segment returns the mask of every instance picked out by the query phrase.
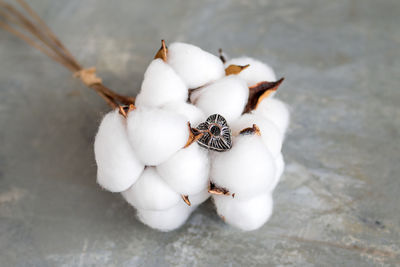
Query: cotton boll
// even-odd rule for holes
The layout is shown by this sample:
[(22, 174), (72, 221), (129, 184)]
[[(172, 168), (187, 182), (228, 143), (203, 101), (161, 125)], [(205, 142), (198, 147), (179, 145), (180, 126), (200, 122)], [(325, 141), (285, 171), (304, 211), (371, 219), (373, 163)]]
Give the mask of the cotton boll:
[(178, 74), (184, 81), (189, 88), (196, 88), (221, 78), (225, 75), (223, 64), (219, 58), (195, 46), (189, 44), (176, 42), (171, 44), (168, 48), (167, 62)]
[(275, 177), (276, 168), (275, 163), (267, 147), (263, 145), (261, 136), (255, 135), (239, 135), (234, 139), (232, 148), (228, 151), (221, 153), (215, 152), (213, 155), (210, 177), (212, 182), (216, 184), (216, 186), (226, 188), (231, 194), (235, 194), (235, 198), (245, 199), (251, 197), (262, 192), (266, 192), (270, 187)]
[(95, 157), (98, 168), (97, 175), (97, 182), (106, 189), (112, 192), (120, 192), (127, 189), (135, 182), (142, 172), (145, 166), (139, 161), (132, 148), (128, 140), (128, 136), (126, 130), (125, 118), (116, 111), (109, 112), (103, 119), (96, 136), (94, 146)]
[(190, 195), (189, 196), (189, 200), (192, 206), (200, 205), (200, 204), (204, 202), (210, 197), (210, 193), (208, 191), (208, 187), (196, 194)]
[(175, 205), (180, 201), (182, 201), (181, 196), (171, 189), (164, 181), (159, 175), (154, 167), (147, 167), (143, 172), (139, 179), (127, 190), (121, 193), (128, 203), (139, 209), (154, 210), (162, 210), (170, 208)]
[(201, 191), (202, 189), (207, 188), (209, 173), (209, 164), (208, 151), (200, 146), (196, 143), (192, 143), (189, 147), (182, 149), (177, 152), (170, 158), (157, 166), (157, 170), (166, 183), (177, 192), (184, 195), (188, 195), (195, 194)]
[(180, 115), (164, 110), (159, 109), (137, 108), (137, 109), (128, 113), (127, 124), (128, 134), (131, 144), (139, 159), (146, 165), (157, 165), (166, 160), (179, 150), (185, 146), (189, 136), (189, 131), (186, 118)]
[(164, 104), (172, 101), (176, 101), (184, 103), (187, 99), (188, 95), (188, 89), (182, 80), (170, 66), (160, 59), (155, 59), (150, 64), (145, 73), (140, 93), (138, 95), (135, 101), (135, 105), (138, 107), (145, 106), (158, 107)]
[(193, 105), (188, 103), (174, 102), (170, 102), (163, 106), (162, 105), (162, 109), (165, 109), (173, 112), (186, 117), (187, 121), (188, 121), (192, 124), (191, 125), (195, 126), (204, 121), (206, 118), (202, 110)]
[(156, 229), (160, 231), (171, 231), (176, 229), (183, 225), (190, 215), (198, 206), (190, 206), (186, 205), (182, 200), (169, 209), (157, 211), (149, 210), (138, 209), (137, 214), (140, 221), (145, 224), (152, 228)]
[(263, 117), (271, 121), (276, 125), (280, 132), (284, 135), (288, 127), (290, 116), (288, 109), (285, 103), (275, 98), (267, 98), (262, 100), (257, 107), (252, 113)]
[(250, 231), (255, 230), (259, 228), (267, 222), (271, 215), (273, 210), (273, 201), (272, 197), (270, 193), (264, 193), (246, 200), (241, 200), (227, 196), (213, 196), (214, 202), (216, 206), (218, 215), (223, 218), (225, 222), (233, 226), (245, 231)]
[(263, 81), (267, 81), (269, 82), (276, 81), (276, 76), (272, 68), (266, 64), (259, 61), (255, 59), (248, 57), (240, 57), (231, 59), (225, 63), (225, 68), (231, 65), (238, 65), (242, 66), (249, 65), (249, 66), (241, 71), (238, 76), (246, 81), (249, 87)]
[(276, 173), (275, 178), (270, 188), (271, 193), (276, 187), (279, 182), (284, 170), (285, 166), (285, 164), (284, 159), (282, 154), (280, 153), (276, 159), (275, 158), (276, 169)]
[(261, 134), (261, 138), (263, 142), (267, 147), (271, 153), (274, 158), (277, 157), (281, 150), (283, 140), (283, 136), (276, 126), (270, 121), (263, 118), (263, 117), (252, 114), (243, 114), (240, 118), (236, 120), (230, 125), (232, 133), (234, 136), (238, 135), (240, 131), (246, 128), (252, 127), (253, 124), (255, 124), (259, 127)]
[(245, 82), (241, 79), (233, 75), (230, 75), (200, 89), (194, 91), (191, 95), (191, 102), (201, 109), (205, 114), (207, 116), (214, 114), (221, 114), (228, 122), (228, 123), (233, 121), (241, 115), (248, 100), (249, 90)]

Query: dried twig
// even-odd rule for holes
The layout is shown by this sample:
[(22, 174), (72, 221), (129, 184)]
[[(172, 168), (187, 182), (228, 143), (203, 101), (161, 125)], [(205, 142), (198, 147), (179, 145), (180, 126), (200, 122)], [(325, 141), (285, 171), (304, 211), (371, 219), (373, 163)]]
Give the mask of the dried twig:
[(74, 76), (79, 78), (87, 87), (91, 88), (95, 91), (107, 102), (110, 107), (115, 108), (121, 105), (129, 105), (134, 104), (134, 97), (129, 97), (120, 95), (103, 85), (101, 79), (96, 76), (95, 68), (90, 68), (86, 69), (82, 67), (67, 48), (63, 44), (33, 9), (23, 0), (15, 0), (22, 11), (10, 4), (0, 0), (0, 18), (4, 21), (0, 21), (0, 27), (14, 35), (40, 51), (69, 70), (74, 73)]

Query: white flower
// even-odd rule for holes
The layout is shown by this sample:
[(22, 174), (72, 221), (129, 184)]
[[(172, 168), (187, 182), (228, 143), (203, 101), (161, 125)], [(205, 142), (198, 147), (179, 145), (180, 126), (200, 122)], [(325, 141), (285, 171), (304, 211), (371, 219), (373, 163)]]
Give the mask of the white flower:
[[(279, 181), (285, 166), (281, 148), (289, 122), (289, 113), (285, 104), (270, 94), (266, 97), (259, 96), (266, 88), (258, 85), (250, 91), (249, 87), (265, 81), (271, 82), (276, 80), (273, 70), (267, 65), (257, 60), (246, 57), (232, 59), (225, 63), (225, 67), (236, 65), (225, 74), (224, 64), (219, 58), (192, 45), (181, 43), (172, 43), (167, 50), (163, 49), (150, 64), (146, 71), (140, 92), (136, 99), (135, 106), (127, 112), (123, 110), (110, 112), (103, 119), (99, 127), (94, 146), (96, 162), (98, 167), (97, 181), (104, 188), (112, 192), (120, 192), (126, 201), (136, 209), (139, 220), (150, 227), (162, 231), (169, 231), (179, 228), (196, 208), (210, 197), (211, 193), (218, 213), (226, 223), (245, 231), (255, 230), (263, 225), (271, 216), (273, 207), (272, 193)], [(239, 67), (250, 64), (245, 68)]]

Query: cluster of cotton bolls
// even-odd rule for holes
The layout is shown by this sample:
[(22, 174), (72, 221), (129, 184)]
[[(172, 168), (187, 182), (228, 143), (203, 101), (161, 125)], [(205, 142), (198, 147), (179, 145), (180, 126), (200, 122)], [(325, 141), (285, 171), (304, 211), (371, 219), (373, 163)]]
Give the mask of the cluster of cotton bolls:
[(272, 211), (272, 193), (284, 169), (281, 147), (290, 117), (285, 104), (273, 97), (274, 91), (279, 84), (272, 69), (255, 59), (244, 57), (225, 61), (224, 57), (217, 57), (193, 45), (182, 43), (172, 43), (167, 49), (164, 44), (146, 70), (140, 91), (133, 105), (112, 111), (105, 115), (99, 127), (94, 146), (96, 162), (98, 167), (97, 180), (102, 187), (112, 192), (120, 192), (127, 202), (136, 208), (139, 220), (150, 227), (163, 231), (169, 231), (180, 227), (198, 206), (212, 196), (218, 213), (226, 222), (243, 230), (257, 229), (267, 221)]

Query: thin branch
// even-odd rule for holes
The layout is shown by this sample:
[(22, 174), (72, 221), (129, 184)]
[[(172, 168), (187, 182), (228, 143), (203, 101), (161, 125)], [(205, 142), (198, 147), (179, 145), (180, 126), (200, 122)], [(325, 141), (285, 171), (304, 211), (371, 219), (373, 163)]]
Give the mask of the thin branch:
[(58, 47), (62, 49), (63, 52), (74, 61), (77, 66), (81, 69), (83, 69), (82, 68), (79, 63), (74, 60), (74, 58), (70, 52), (57, 37), (53, 32), (40, 17), (24, 0), (16, 0), (26, 11), (29, 15), (31, 15), (43, 29), (47, 34), (47, 35)]
[[(91, 88), (99, 94), (106, 102), (110, 107), (115, 108), (121, 104), (126, 105), (134, 104), (135, 98), (120, 95), (103, 85), (100, 78), (96, 77), (95, 73), (95, 69), (84, 69), (46, 24), (32, 8), (23, 0), (15, 0), (27, 14), (27, 16), (11, 5), (0, 0), (0, 17), (4, 19), (4, 23), (0, 21), (0, 27), (24, 41), (31, 46), (37, 49), (52, 59), (65, 67), (75, 74), (87, 87)], [(90, 73), (94, 79), (87, 79), (88, 75), (78, 75), (83, 73)], [(16, 26), (22, 30), (18, 30), (15, 26)]]

